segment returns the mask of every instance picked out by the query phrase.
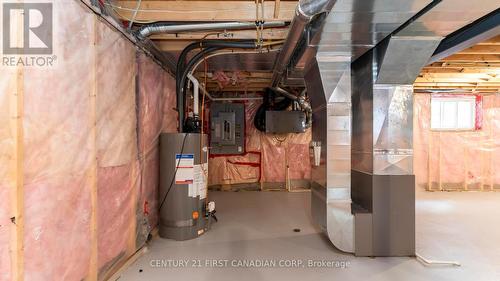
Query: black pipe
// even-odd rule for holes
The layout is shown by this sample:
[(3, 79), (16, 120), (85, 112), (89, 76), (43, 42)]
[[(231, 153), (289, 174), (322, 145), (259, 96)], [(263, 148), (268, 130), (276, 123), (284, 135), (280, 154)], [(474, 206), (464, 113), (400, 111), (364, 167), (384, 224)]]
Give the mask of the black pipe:
[[(184, 110), (185, 108), (185, 95), (184, 91), (186, 83), (187, 75), (191, 70), (191, 68), (208, 54), (225, 48), (230, 48), (253, 49), (257, 46), (253, 40), (237, 41), (233, 41), (208, 40), (204, 41), (192, 43), (185, 48), (182, 52), (177, 63), (176, 78), (177, 107), (179, 122), (179, 132), (184, 132), (184, 126), (185, 114)], [(202, 48), (202, 50), (192, 57), (186, 65), (185, 60), (187, 55), (196, 48)]]
[(203, 50), (198, 53), (188, 62), (187, 66), (176, 81), (178, 83), (176, 91), (177, 93), (177, 105), (179, 128), (179, 132), (184, 132), (184, 124), (185, 118), (184, 114), (185, 106), (185, 97), (184, 90), (186, 81), (186, 77), (189, 72), (190, 68), (192, 68), (197, 61), (201, 59), (205, 55), (211, 52), (221, 49), (217, 47), (210, 47)]
[[(181, 69), (181, 74), (185, 66), (186, 58), (189, 53), (193, 50), (198, 48), (201, 50), (207, 47), (212, 46), (227, 47), (242, 48), (246, 47), (241, 47), (243, 43), (246, 45), (249, 43), (256, 45), (253, 40), (230, 41), (210, 40), (205, 40), (203, 41), (195, 42), (188, 45), (181, 53), (178, 60), (177, 65), (177, 69)], [(177, 74), (178, 73), (176, 70), (176, 78), (178, 77)]]

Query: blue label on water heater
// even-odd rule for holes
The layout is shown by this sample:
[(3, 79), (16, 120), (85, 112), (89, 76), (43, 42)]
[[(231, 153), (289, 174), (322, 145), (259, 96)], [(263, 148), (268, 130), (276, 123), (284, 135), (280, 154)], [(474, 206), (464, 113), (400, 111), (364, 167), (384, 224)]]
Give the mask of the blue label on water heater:
[(192, 184), (194, 180), (194, 154), (176, 154), (175, 157), (175, 165), (176, 169), (175, 178), (175, 183), (178, 184)]
[(176, 154), (176, 159), (194, 159), (194, 154)]

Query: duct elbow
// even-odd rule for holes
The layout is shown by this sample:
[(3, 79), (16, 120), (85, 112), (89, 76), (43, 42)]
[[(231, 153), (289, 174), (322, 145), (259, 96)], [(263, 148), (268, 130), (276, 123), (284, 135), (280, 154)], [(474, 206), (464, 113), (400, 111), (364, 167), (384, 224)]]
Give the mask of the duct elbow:
[(296, 13), (296, 14), (309, 20), (313, 17), (319, 14), (330, 11), (336, 1), (334, 0), (302, 0), (302, 2), (301, 0), (297, 6)]
[(160, 27), (161, 26), (151, 25), (144, 25), (146, 26), (142, 26), (137, 32), (137, 35), (140, 40), (143, 40), (147, 38), (154, 33), (156, 33), (161, 32)]

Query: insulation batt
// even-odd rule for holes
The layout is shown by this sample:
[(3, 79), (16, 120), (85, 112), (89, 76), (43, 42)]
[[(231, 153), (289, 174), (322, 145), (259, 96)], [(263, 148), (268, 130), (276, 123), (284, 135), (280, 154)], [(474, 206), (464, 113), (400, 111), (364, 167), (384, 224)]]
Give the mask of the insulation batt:
[[(84, 280), (90, 278), (92, 254), (92, 210), (96, 211), (97, 278), (102, 281), (119, 268), (144, 242), (149, 231), (157, 224), (158, 144), (158, 136), (161, 131), (172, 132), (176, 130), (175, 95), (175, 83), (173, 78), (149, 58), (137, 50), (129, 40), (103, 22), (78, 1), (70, 0), (53, 1), (54, 54), (58, 57), (53, 66), (43, 68), (35, 66), (19, 69), (1, 66), (0, 85), (0, 215), (0, 281), (11, 281), (16, 273), (24, 275), (24, 279), (32, 281), (59, 280)], [(17, 195), (25, 202), (22, 211), (24, 223), (16, 219)], [(24, 267), (20, 273), (13, 261), (16, 256), (24, 259)], [(16, 240), (24, 242), (24, 251), (17, 251)], [(96, 190), (97, 199), (93, 207), (91, 198), (92, 190)], [(16, 232), (24, 227), (24, 236), (19, 237)], [(15, 188), (19, 178), (24, 190)], [(25, 99), (16, 94), (21, 89)], [(23, 136), (16, 137), (16, 131), (22, 132)], [(17, 113), (17, 107), (22, 108), (23, 112)], [(92, 181), (92, 170), (96, 176)]]
[(15, 226), (10, 218), (14, 216), (13, 207), (13, 200), (15, 192), (15, 183), (16, 172), (14, 160), (15, 158), (15, 145), (16, 139), (14, 133), (16, 129), (16, 123), (14, 120), (15, 112), (11, 109), (10, 105), (15, 102), (16, 98), (13, 94), (16, 88), (16, 69), (8, 69), (0, 66), (2, 75), (0, 75), (0, 122), (2, 125), (0, 127), (0, 280), (5, 281), (9, 280), (13, 277), (11, 269), (12, 265), (10, 255), (11, 251), (15, 251), (14, 245), (9, 242), (16, 237), (12, 235), (15, 230)]
[[(261, 182), (276, 183), (284, 183), (286, 180), (286, 165), (289, 165), (289, 175), (291, 180), (305, 180), (310, 179), (310, 164), (309, 147), (311, 140), (311, 129), (307, 130), (306, 133), (298, 134), (275, 135), (265, 134), (256, 129), (253, 124), (255, 114), (261, 103), (260, 101), (245, 102), (245, 124), (246, 132), (245, 141), (247, 154), (232, 156), (217, 156), (209, 159), (209, 165), (210, 169), (209, 178), (209, 185), (251, 183)], [(252, 163), (257, 164), (261, 163), (261, 167), (237, 164), (237, 162)], [(210, 115), (207, 112), (206, 119)]]
[(500, 189), (500, 143), (500, 94), (484, 95), (482, 104), (483, 112), (482, 125), (481, 129), (473, 131), (430, 131), (430, 112), (431, 94), (415, 94), (414, 99), (414, 169), (417, 185), (425, 188), (429, 186), (434, 190), (439, 189), (439, 183), (444, 189), (453, 190), (462, 190), (466, 188), (473, 190), (481, 189), (481, 184), (486, 190), (495, 189)]

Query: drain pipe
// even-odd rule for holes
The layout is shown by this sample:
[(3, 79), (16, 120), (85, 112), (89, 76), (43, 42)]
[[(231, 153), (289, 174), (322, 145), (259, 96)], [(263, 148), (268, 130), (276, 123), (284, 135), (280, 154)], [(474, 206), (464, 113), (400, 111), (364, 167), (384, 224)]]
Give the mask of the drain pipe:
[(139, 29), (137, 34), (139, 38), (144, 39), (152, 35), (160, 33), (173, 33), (206, 31), (227, 30), (250, 30), (255, 29), (259, 27), (268, 28), (272, 28), (285, 27), (287, 24), (283, 21), (270, 21), (268, 22), (234, 22), (212, 23), (184, 24), (168, 24), (160, 23), (147, 25), (143, 26)]
[(195, 118), (198, 118), (199, 114), (199, 89), (200, 87), (199, 82), (192, 74), (188, 74), (187, 77), (192, 83), (193, 85), (193, 114)]
[(298, 4), (295, 13), (295, 15), (291, 23), (287, 38), (278, 57), (275, 62), (273, 70), (272, 83), (272, 87), (278, 86), (281, 81), (283, 76), (293, 57), (299, 56), (296, 46), (303, 40), (305, 40), (305, 34), (309, 24), (314, 17), (323, 13), (328, 13), (331, 9), (336, 1), (337, 0), (301, 0)]

